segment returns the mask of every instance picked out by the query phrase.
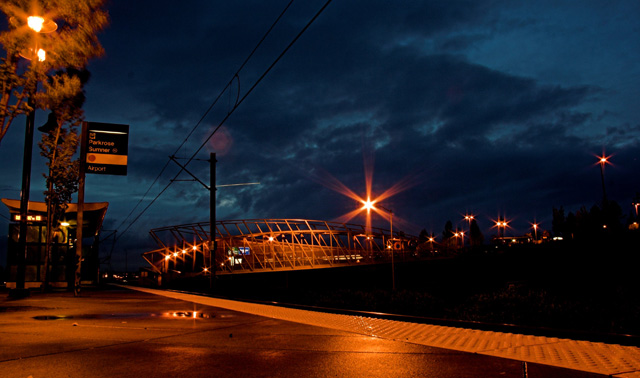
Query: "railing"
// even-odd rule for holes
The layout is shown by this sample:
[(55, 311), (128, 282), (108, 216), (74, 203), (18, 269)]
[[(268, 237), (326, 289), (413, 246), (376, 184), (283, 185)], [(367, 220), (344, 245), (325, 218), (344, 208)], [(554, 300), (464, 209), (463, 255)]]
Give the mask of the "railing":
[(415, 238), (406, 236), (400, 231), (391, 236), (390, 231), (375, 227), (367, 228), (361, 225), (316, 220), (294, 219), (253, 219), (243, 220), (217, 221), (215, 229), (216, 248), (214, 254), (210, 254), (209, 223), (200, 223), (172, 226), (154, 229), (149, 232), (160, 248), (142, 255), (157, 273), (176, 272), (180, 274), (210, 274), (214, 268), (216, 274), (225, 274), (323, 268), (359, 264), (367, 264), (387, 262), (391, 260), (391, 256), (401, 259), (409, 257)]

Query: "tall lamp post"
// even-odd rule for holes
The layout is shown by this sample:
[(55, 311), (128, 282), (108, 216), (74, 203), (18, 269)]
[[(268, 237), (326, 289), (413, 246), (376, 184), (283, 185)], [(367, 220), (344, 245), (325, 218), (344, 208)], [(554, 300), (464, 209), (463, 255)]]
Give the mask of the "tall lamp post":
[(609, 156), (606, 156), (603, 152), (603, 156), (599, 156), (599, 161), (601, 176), (601, 180), (603, 195), (603, 206), (606, 206), (607, 201), (607, 197), (605, 188), (604, 171), (604, 167), (608, 162)]
[[(27, 251), (28, 214), (28, 210), (30, 190), (30, 182), (32, 159), (33, 142), (35, 115), (35, 102), (33, 98), (33, 93), (28, 93), (28, 104), (30, 109), (26, 119), (25, 138), (23, 158), (23, 165), (20, 210), (20, 219), (17, 262), (16, 290), (24, 292), (25, 287)], [(34, 60), (40, 63), (46, 59), (46, 52), (38, 46), (37, 33), (51, 33), (57, 29), (57, 24), (51, 20), (47, 20), (38, 16), (31, 16), (27, 18), (27, 25), (34, 33), (34, 47), (23, 54), (19, 54), (29, 60)], [(25, 292), (18, 295), (27, 295)]]
[(499, 217), (498, 220), (497, 222), (496, 220), (496, 226), (498, 229), (499, 234), (501, 238), (504, 238), (504, 234), (505, 228), (506, 228), (508, 223), (504, 219)]
[[(390, 237), (389, 241), (391, 242), (390, 247), (391, 260), (392, 272), (392, 290), (396, 291), (395, 290), (395, 271), (394, 262), (393, 239), (393, 211), (382, 206), (378, 205), (377, 207), (385, 211), (389, 214), (390, 224)], [(362, 209), (366, 209), (368, 212), (372, 209), (376, 209), (375, 205), (375, 201), (368, 200), (366, 201), (362, 201), (363, 205)]]
[(534, 242), (536, 242), (536, 244), (538, 239), (537, 234), (537, 230), (539, 225), (538, 223), (534, 221), (534, 223), (532, 223), (532, 227), (534, 230)]
[[(474, 219), (474, 215), (470, 214), (465, 214), (464, 219), (465, 220), (466, 220), (468, 224), (469, 239), (469, 243), (471, 246), (471, 223)], [(464, 246), (464, 240), (463, 242), (463, 248)]]

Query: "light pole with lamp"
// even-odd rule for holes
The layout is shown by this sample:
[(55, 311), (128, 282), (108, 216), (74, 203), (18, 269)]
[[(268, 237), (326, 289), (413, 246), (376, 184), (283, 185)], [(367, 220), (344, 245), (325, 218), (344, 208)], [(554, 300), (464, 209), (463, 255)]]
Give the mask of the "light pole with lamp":
[[(468, 224), (469, 240), (470, 246), (471, 244), (471, 222), (475, 219), (473, 214), (465, 214), (464, 219), (465, 220), (466, 220)], [(463, 248), (464, 246), (464, 240), (463, 242)]]
[(610, 156), (606, 156), (603, 152), (603, 156), (598, 156), (599, 160), (600, 170), (601, 176), (601, 180), (603, 195), (603, 207), (606, 206), (607, 202), (607, 197), (605, 188), (604, 171), (604, 167), (608, 162), (608, 160)]
[[(30, 192), (30, 185), (33, 145), (33, 141), (35, 117), (35, 104), (32, 91), (36, 88), (28, 88), (28, 105), (30, 109), (26, 119), (25, 138), (23, 158), (22, 184), (21, 189), (19, 238), (18, 243), (19, 247), (17, 257), (16, 295), (23, 296), (29, 295), (25, 290), (27, 249), (28, 215), (28, 211)], [(57, 24), (51, 20), (46, 20), (39, 16), (31, 16), (27, 18), (27, 25), (34, 33), (34, 47), (21, 55), (26, 59), (38, 62), (43, 62), (46, 58), (46, 52), (38, 46), (38, 33), (51, 33), (57, 29)], [(33, 84), (37, 87), (37, 81)]]
[[(390, 237), (389, 241), (391, 242), (389, 246), (391, 256), (392, 276), (392, 290), (395, 291), (395, 272), (394, 261), (393, 238), (393, 211), (377, 204), (377, 208), (385, 211), (389, 214), (390, 224)], [(367, 209), (369, 211), (372, 209), (376, 210), (375, 201), (366, 200), (368, 201), (362, 201), (363, 205), (363, 209)]]
[(501, 238), (504, 238), (504, 234), (505, 228), (506, 228), (508, 223), (504, 219), (499, 217), (498, 220), (497, 222), (496, 220), (496, 226), (498, 229), (499, 234)]

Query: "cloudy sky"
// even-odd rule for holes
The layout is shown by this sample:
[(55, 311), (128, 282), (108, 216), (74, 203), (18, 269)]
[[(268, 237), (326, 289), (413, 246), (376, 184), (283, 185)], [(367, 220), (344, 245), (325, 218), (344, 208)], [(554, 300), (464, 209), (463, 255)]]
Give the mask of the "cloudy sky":
[[(339, 183), (365, 197), (367, 172), (371, 173), (373, 197), (392, 187), (395, 194), (381, 203), (394, 212), (394, 228), (417, 235), (423, 228), (440, 236), (447, 219), (463, 227), (463, 214), (474, 213), (487, 239), (494, 234), (493, 222), (500, 214), (511, 221), (511, 235), (527, 233), (534, 219), (550, 230), (552, 208), (563, 206), (566, 212), (592, 206), (602, 200), (601, 178), (596, 155), (612, 155), (604, 174), (607, 194), (629, 214), (633, 198), (640, 189), (640, 64), (640, 2), (634, 1), (332, 1), (283, 56), (279, 56), (325, 4), (325, 0), (294, 1), (246, 64), (242, 65), (290, 1), (128, 1), (110, 1), (110, 26), (99, 36), (107, 55), (91, 62), (85, 116), (88, 121), (130, 124), (128, 176), (87, 176), (86, 201), (110, 202), (104, 229), (117, 230), (120, 238), (113, 251), (112, 266), (121, 268), (126, 253), (130, 267), (145, 265), (139, 254), (157, 247), (147, 233), (153, 228), (208, 220), (209, 193), (198, 182), (172, 181), (179, 169), (167, 156), (196, 157), (187, 168), (207, 183), (209, 152), (217, 152), (217, 184), (261, 182), (257, 185), (218, 188), (217, 213), (219, 219), (288, 218), (339, 220), (359, 205), (334, 189)], [(0, 197), (19, 198), (24, 120), (18, 120), (0, 146)], [(32, 199), (42, 199), (44, 162), (34, 156)], [(0, 209), (0, 229), (7, 229), (8, 210)], [(46, 111), (37, 113), (36, 125), (46, 122)], [(388, 222), (381, 218), (373, 221), (384, 228)], [(349, 221), (364, 224), (362, 216)]]

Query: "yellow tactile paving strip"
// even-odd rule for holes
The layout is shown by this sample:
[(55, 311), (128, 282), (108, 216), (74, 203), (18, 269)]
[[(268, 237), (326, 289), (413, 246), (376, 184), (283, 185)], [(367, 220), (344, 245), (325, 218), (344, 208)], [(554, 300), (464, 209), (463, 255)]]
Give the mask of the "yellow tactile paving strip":
[(136, 287), (128, 288), (200, 304), (294, 322), (357, 333), (387, 339), (398, 340), (423, 345), (517, 360), (625, 378), (640, 378), (640, 348), (620, 345), (547, 337), (496, 332), (414, 323), (357, 316), (327, 313), (212, 298), (188, 294)]

